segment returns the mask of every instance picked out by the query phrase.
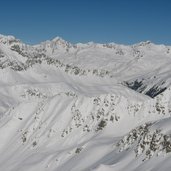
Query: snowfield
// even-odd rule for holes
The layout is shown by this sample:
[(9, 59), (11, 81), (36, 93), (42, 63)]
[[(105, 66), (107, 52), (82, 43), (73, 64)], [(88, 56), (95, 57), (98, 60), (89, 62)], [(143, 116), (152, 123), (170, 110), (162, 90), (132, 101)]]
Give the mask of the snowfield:
[(159, 45), (155, 45), (149, 41), (129, 46), (112, 43), (106, 44), (100, 44), (91, 42), (86, 44), (72, 44), (58, 37), (50, 41), (43, 42), (37, 45), (26, 45), (21, 41), (12, 36), (8, 36), (0, 35), (0, 171), (162, 171), (168, 171), (171, 167), (171, 53), (171, 46)]

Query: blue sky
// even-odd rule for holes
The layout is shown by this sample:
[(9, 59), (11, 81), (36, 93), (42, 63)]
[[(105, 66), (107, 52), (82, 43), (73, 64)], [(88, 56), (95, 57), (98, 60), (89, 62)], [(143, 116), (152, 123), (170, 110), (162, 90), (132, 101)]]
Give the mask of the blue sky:
[(93, 41), (96, 42), (112, 42), (126, 44), (133, 44), (141, 41), (150, 40), (155, 43), (170, 44), (171, 46), (171, 0), (3, 0), (0, 4), (0, 34), (13, 35), (22, 40), (24, 43), (35, 44), (45, 40), (55, 38), (53, 37), (59, 36), (73, 43)]

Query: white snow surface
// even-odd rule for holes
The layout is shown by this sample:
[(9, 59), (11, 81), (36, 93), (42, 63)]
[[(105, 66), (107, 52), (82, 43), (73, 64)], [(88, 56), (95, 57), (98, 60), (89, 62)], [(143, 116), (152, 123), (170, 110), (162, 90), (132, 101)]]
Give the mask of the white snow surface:
[(100, 44), (91, 42), (86, 44), (72, 44), (59, 37), (41, 43), (33, 46), (25, 44), (21, 41), (12, 36), (8, 36), (0, 35), (0, 171), (162, 171), (168, 171), (171, 167), (171, 92), (171, 46), (159, 45), (154, 44), (149, 41), (129, 46), (112, 43), (106, 44)]

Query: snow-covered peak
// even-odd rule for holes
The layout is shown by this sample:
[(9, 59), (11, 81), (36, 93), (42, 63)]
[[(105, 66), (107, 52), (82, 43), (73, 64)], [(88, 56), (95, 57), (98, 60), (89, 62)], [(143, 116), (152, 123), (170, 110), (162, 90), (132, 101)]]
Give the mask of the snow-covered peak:
[(145, 41), (143, 41), (137, 44), (139, 46), (146, 46), (151, 44), (153, 43), (149, 40)]
[(55, 37), (55, 38), (51, 40), (51, 44), (55, 44), (56, 46), (60, 46), (64, 48), (68, 48), (72, 47), (72, 44), (69, 42), (65, 40), (60, 37)]
[(0, 39), (16, 39), (14, 36), (10, 35), (4, 35), (0, 34)]
[(57, 42), (66, 43), (67, 41), (62, 38), (58, 36), (54, 38), (50, 41)]
[(132, 45), (132, 47), (137, 48), (151, 49), (156, 50), (158, 50), (161, 49), (159, 50), (163, 49), (168, 48), (170, 47), (163, 44), (156, 44), (148, 40), (149, 41), (143, 41), (139, 43)]
[(45, 51), (49, 54), (53, 54), (60, 51), (66, 52), (67, 51), (71, 48), (73, 48), (73, 45), (69, 42), (68, 42), (60, 37), (55, 37), (54, 39), (45, 41), (40, 43), (40, 44), (35, 45), (34, 47), (35, 47), (41, 50)]
[(21, 41), (13, 36), (9, 35), (8, 36), (0, 34), (0, 43), (1, 43), (5, 44), (10, 45), (14, 43), (21, 43)]

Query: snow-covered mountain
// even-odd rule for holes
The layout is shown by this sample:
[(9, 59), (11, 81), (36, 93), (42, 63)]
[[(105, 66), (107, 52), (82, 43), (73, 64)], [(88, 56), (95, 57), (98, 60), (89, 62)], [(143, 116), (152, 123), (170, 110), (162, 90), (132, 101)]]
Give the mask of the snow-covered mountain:
[(171, 46), (159, 45), (154, 44), (149, 41), (129, 46), (112, 43), (106, 44), (101, 44), (90, 42), (86, 44), (73, 44), (66, 41), (59, 37), (57, 37), (52, 40), (43, 42), (37, 45), (28, 45), (12, 36), (8, 36), (0, 35), (0, 171), (86, 171), (142, 171), (146, 170), (151, 171), (168, 171), (171, 166), (170, 162), (171, 156), (171, 54)]

